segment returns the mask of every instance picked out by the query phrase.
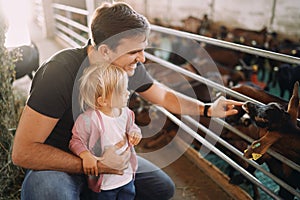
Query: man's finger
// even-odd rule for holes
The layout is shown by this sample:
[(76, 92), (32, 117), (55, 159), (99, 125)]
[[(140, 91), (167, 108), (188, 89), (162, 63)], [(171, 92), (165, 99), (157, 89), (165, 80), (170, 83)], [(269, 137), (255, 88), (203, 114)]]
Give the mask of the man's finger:
[(232, 110), (225, 111), (225, 115), (227, 116), (237, 114), (238, 112), (238, 110), (234, 109), (230, 109)]
[(101, 166), (101, 170), (100, 173), (105, 174), (113, 174), (122, 175), (124, 174), (123, 170), (119, 170), (113, 169), (105, 165), (100, 162), (98, 163), (101, 164), (102, 168)]
[(94, 168), (94, 172), (95, 176), (98, 176), (98, 168), (96, 168), (98, 167)]
[(123, 159), (124, 163), (128, 163), (129, 159), (130, 159), (131, 153), (130, 147), (127, 147), (125, 151), (120, 155), (124, 160)]
[(123, 140), (119, 142), (114, 145), (117, 149), (121, 149), (126, 143), (126, 139)]
[(238, 106), (242, 106), (245, 102), (242, 102), (228, 99), (225, 101), (228, 105), (229, 104)]

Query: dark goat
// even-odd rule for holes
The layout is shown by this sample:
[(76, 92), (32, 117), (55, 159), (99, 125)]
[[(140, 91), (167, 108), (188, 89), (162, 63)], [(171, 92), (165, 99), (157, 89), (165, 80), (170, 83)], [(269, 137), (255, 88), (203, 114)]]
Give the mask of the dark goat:
[[(277, 81), (281, 91), (281, 97), (283, 97), (286, 90), (289, 92), (289, 98), (291, 97), (293, 88), (295, 81), (300, 81), (300, 69), (299, 65), (297, 65), (293, 66), (292, 64), (288, 64), (283, 62), (273, 60), (270, 64), (273, 69), (275, 67), (279, 69), (274, 72), (274, 87)], [(279, 43), (276, 52), (283, 54), (289, 55), (298, 58), (300, 58), (300, 43), (296, 43), (292, 41), (288, 40), (284, 40), (280, 42)]]
[[(226, 121), (242, 132), (246, 135), (250, 137), (254, 140), (258, 140), (259, 138), (263, 137), (265, 133), (265, 129), (258, 127), (252, 123), (249, 115), (240, 107), (236, 107), (240, 112), (236, 115), (226, 117)], [(261, 89), (256, 88), (249, 85), (242, 84), (236, 86), (231, 89), (237, 92), (266, 104), (273, 102), (279, 103), (284, 109), (288, 109), (288, 102), (284, 99), (271, 94)], [(242, 152), (248, 147), (248, 142), (239, 137), (234, 133), (226, 129), (225, 129), (221, 136), (233, 145)], [(273, 174), (277, 174), (282, 172), (282, 163), (268, 154), (265, 154), (255, 161), (259, 164), (267, 163), (268, 167)], [(237, 163), (238, 163), (251, 173), (254, 173), (255, 169), (250, 165), (243, 160), (244, 159), (239, 159)], [(236, 175), (230, 179), (237, 180), (237, 183), (245, 181), (242, 175)], [(253, 185), (254, 192), (253, 199), (260, 199), (259, 194), (255, 185)], [(232, 159), (235, 156), (230, 156)], [(232, 98), (230, 95), (228, 98)]]
[(283, 64), (279, 66), (279, 69), (277, 73), (276, 72), (276, 76), (280, 90), (280, 96), (283, 97), (284, 97), (285, 92), (288, 91), (289, 97), (290, 98), (291, 98), (293, 90), (293, 86), (296, 81), (300, 81), (300, 65), (295, 66), (288, 64)]
[(266, 41), (267, 33), (267, 29), (268, 28), (264, 27), (259, 31), (255, 31), (238, 28), (234, 29), (231, 31), (235, 38), (236, 38), (236, 42), (250, 46), (263, 46), (264, 42)]
[[(248, 112), (251, 119), (261, 130), (265, 134), (259, 139), (254, 141), (245, 151), (244, 156), (249, 159), (260, 159), (261, 156), (265, 154), (268, 149), (272, 146), (272, 149), (298, 164), (300, 164), (300, 129), (297, 125), (297, 121), (299, 105), (299, 97), (298, 90), (299, 84), (297, 81), (294, 85), (293, 94), (289, 102), (287, 112), (278, 104), (272, 103), (265, 105), (258, 105), (250, 102), (246, 102), (243, 107)], [(271, 163), (266, 160), (272, 173), (277, 176), (296, 189), (300, 187), (300, 173), (286, 165), (285, 163), (281, 163), (281, 168), (279, 169), (277, 163), (277, 168), (273, 168)], [(294, 199), (294, 195), (290, 193), (285, 189), (281, 187), (279, 193), (279, 195), (285, 199)]]

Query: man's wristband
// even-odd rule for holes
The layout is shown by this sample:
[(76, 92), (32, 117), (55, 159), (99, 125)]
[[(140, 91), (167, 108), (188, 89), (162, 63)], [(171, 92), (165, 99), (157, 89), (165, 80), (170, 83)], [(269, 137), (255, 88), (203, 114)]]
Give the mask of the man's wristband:
[(213, 104), (209, 103), (205, 103), (207, 104), (204, 104), (204, 109), (203, 113), (204, 117), (211, 117), (209, 116), (208, 115), (208, 110), (211, 106)]

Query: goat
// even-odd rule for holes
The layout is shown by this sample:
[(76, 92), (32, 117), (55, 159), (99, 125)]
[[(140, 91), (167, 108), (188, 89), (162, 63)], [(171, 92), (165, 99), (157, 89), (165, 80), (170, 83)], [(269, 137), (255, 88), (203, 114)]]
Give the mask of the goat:
[[(250, 118), (261, 131), (263, 135), (260, 139), (253, 141), (251, 145), (244, 151), (244, 158), (259, 160), (267, 151), (270, 147), (279, 153), (298, 164), (300, 164), (300, 129), (297, 125), (297, 121), (299, 106), (299, 96), (298, 92), (299, 84), (297, 81), (294, 85), (293, 93), (288, 105), (287, 112), (280, 104), (274, 103), (270, 103), (266, 105), (258, 105), (247, 101), (243, 106), (244, 110), (249, 114)], [(286, 182), (286, 183), (295, 188), (300, 188), (300, 173), (286, 165), (285, 163), (281, 163), (279, 170), (277, 162), (277, 168), (273, 168), (271, 163), (266, 160), (271, 172)], [(285, 189), (281, 187), (278, 195), (286, 199), (294, 199), (294, 195), (290, 193)]]

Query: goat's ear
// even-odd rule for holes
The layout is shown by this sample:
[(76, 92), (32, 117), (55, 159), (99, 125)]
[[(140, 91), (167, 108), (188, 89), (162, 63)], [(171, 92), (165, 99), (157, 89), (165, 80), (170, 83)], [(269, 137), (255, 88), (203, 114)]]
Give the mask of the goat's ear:
[(299, 100), (299, 96), (298, 92), (299, 84), (297, 80), (294, 85), (293, 94), (289, 101), (288, 108), (287, 112), (290, 114), (292, 121), (296, 123), (297, 121), (298, 114)]

